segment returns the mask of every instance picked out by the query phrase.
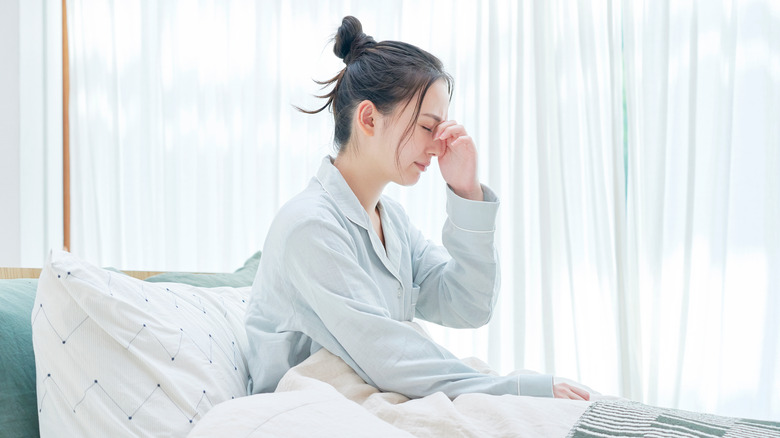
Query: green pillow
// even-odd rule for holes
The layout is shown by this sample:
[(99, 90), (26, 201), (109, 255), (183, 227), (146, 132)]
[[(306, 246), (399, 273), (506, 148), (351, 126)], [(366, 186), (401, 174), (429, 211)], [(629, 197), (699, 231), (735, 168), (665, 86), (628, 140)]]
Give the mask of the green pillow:
[(182, 283), (199, 287), (218, 287), (222, 286), (237, 287), (252, 286), (261, 255), (260, 250), (246, 261), (244, 265), (233, 273), (207, 274), (183, 273), (177, 273), (173, 272), (160, 274), (147, 278), (146, 281), (153, 282), (169, 282)]
[(0, 369), (0, 435), (11, 437), (39, 437), (37, 401), (35, 380), (36, 376), (32, 340), (31, 316), (37, 288), (38, 279), (14, 279), (12, 280), (0, 280), (0, 357), (3, 363)]

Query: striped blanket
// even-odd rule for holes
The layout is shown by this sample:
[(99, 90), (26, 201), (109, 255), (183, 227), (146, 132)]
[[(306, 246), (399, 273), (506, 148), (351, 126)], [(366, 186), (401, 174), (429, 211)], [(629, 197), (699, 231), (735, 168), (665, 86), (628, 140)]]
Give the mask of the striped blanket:
[(692, 437), (696, 438), (723, 437), (727, 438), (780, 437), (780, 423), (774, 422), (725, 417), (671, 409), (658, 408), (631, 401), (619, 401), (617, 402), (597, 402), (592, 404), (580, 418), (578, 422), (568, 434), (568, 438), (615, 437)]

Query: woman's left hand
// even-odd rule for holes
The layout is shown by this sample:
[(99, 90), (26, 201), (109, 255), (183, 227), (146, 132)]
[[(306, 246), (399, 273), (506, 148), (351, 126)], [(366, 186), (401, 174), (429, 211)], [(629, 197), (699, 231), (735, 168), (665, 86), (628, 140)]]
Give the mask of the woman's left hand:
[(582, 389), (575, 386), (570, 385), (566, 383), (559, 383), (553, 385), (553, 389), (554, 397), (557, 398), (577, 400), (582, 400), (586, 401), (590, 400), (590, 394), (586, 391)]
[(477, 176), (477, 152), (473, 139), (469, 136), (464, 127), (453, 120), (443, 121), (438, 125), (434, 134), (434, 140), (443, 142), (442, 152), (438, 157), (438, 166), (445, 181), (457, 195), (463, 198), (480, 201), (484, 199), (482, 189)]

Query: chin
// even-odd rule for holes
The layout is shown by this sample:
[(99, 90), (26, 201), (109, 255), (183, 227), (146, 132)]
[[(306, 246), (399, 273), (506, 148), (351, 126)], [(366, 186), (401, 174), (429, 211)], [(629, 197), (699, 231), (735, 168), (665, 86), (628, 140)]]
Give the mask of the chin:
[(402, 186), (406, 186), (407, 187), (415, 185), (420, 179), (421, 175), (418, 171), (414, 173), (408, 173), (405, 175), (401, 175), (396, 183)]

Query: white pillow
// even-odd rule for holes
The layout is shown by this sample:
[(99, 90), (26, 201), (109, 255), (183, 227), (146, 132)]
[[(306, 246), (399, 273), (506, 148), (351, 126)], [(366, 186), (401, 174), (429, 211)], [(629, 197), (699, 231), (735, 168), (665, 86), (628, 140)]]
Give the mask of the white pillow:
[(248, 375), (244, 353), (247, 341), (243, 321), (250, 288), (201, 288), (175, 283), (149, 283), (93, 266), (70, 253), (55, 250), (51, 252), (40, 278), (32, 316), (33, 344), (35, 353), (40, 432), (43, 438), (69, 436), (121, 437), (185, 436), (210, 408), (223, 401), (246, 395)]

